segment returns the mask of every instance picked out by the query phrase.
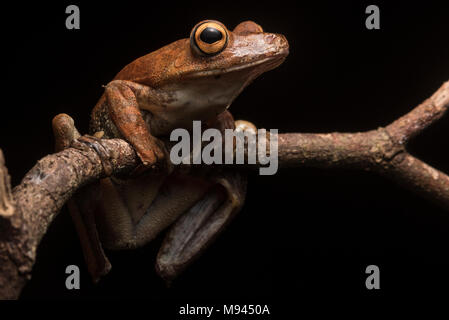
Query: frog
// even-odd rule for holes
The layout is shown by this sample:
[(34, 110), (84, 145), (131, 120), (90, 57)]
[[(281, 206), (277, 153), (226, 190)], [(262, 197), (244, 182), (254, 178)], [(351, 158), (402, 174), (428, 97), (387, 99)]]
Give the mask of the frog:
[[(156, 270), (167, 282), (171, 281), (204, 252), (243, 206), (246, 192), (247, 177), (242, 171), (216, 167), (186, 172), (177, 169), (171, 164), (167, 147), (169, 134), (176, 128), (192, 129), (192, 121), (202, 121), (206, 128), (215, 128), (223, 132), (227, 129), (253, 132), (258, 129), (251, 122), (243, 120), (235, 121), (228, 109), (236, 97), (258, 76), (281, 65), (289, 53), (289, 44), (284, 35), (265, 32), (260, 25), (252, 21), (241, 22), (231, 31), (221, 22), (214, 20), (202, 20), (194, 26), (188, 38), (178, 40), (139, 58), (124, 67), (104, 88), (104, 92), (91, 113), (89, 134), (92, 139), (120, 138), (126, 140), (134, 149), (140, 161), (138, 168), (130, 177), (108, 177), (84, 187), (67, 203), (80, 239), (89, 272), (96, 283), (111, 270), (111, 264), (104, 250), (117, 250), (138, 248), (151, 242), (162, 232), (166, 232), (156, 259)], [(70, 147), (73, 141), (81, 137), (69, 115), (59, 114), (52, 121), (56, 151)]]

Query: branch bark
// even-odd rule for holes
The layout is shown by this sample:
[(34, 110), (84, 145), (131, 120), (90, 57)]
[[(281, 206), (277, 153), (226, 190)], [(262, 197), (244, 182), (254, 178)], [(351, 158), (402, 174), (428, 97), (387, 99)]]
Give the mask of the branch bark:
[[(106, 176), (130, 173), (140, 162), (134, 150), (126, 141), (118, 139), (103, 140), (86, 144), (81, 137), (73, 143), (71, 147), (61, 152), (44, 157), (27, 173), (21, 183), (11, 191), (9, 177), (0, 151), (0, 299), (13, 299), (17, 298), (26, 282), (30, 279), (38, 245), (49, 225), (69, 198), (82, 186)], [(384, 128), (358, 133), (303, 134), (299, 133), (279, 134), (278, 158), (280, 167), (293, 167), (306, 166), (326, 168), (339, 167), (348, 167), (378, 172), (437, 203), (449, 210), (449, 176), (435, 169), (409, 154), (406, 149), (406, 142), (447, 113), (449, 108), (449, 82), (447, 82), (428, 99), (404, 116)]]

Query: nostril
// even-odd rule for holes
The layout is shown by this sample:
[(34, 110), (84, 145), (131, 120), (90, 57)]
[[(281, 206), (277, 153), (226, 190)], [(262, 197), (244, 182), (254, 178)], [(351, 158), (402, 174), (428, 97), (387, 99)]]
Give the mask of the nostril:
[(265, 39), (265, 40), (268, 44), (272, 44), (276, 42), (279, 42), (279, 38), (274, 34), (266, 34)]
[(288, 42), (284, 35), (278, 34), (274, 34), (274, 36), (276, 43), (279, 47), (286, 48), (290, 47), (289, 46)]

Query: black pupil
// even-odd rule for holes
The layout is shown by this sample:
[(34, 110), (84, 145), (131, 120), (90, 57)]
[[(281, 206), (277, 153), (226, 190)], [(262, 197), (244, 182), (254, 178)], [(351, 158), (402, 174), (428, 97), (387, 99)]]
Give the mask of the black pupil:
[(214, 43), (222, 39), (223, 35), (222, 34), (219, 30), (216, 29), (211, 27), (207, 27), (201, 32), (200, 39), (204, 42), (210, 44)]

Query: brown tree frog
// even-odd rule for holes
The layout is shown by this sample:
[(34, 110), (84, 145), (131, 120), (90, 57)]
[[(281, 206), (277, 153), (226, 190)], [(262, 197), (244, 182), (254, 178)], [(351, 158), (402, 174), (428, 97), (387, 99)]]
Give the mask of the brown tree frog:
[[(90, 128), (91, 134), (99, 138), (124, 138), (134, 147), (145, 168), (166, 168), (169, 161), (163, 140), (176, 128), (191, 128), (193, 120), (199, 120), (212, 127), (222, 130), (227, 128), (254, 129), (253, 124), (243, 121), (234, 121), (227, 109), (240, 92), (259, 75), (280, 65), (288, 54), (288, 42), (283, 35), (264, 32), (259, 25), (251, 21), (242, 22), (231, 32), (219, 21), (205, 20), (195, 25), (188, 39), (181, 39), (136, 60), (122, 69), (108, 85), (92, 112)], [(119, 249), (139, 247), (154, 239), (159, 233), (170, 226), (157, 258), (156, 267), (160, 275), (169, 281), (173, 278), (203, 251), (239, 210), (243, 204), (246, 188), (246, 177), (235, 170), (214, 168), (206, 173), (200, 171), (186, 174), (176, 170), (147, 170), (129, 179), (111, 177), (81, 189), (68, 205), (81, 240), (88, 268), (95, 281), (110, 270), (110, 264), (102, 248)], [(53, 126), (58, 150), (68, 147), (72, 139), (79, 137), (72, 123), (68, 122), (68, 116), (62, 114), (54, 117)]]

